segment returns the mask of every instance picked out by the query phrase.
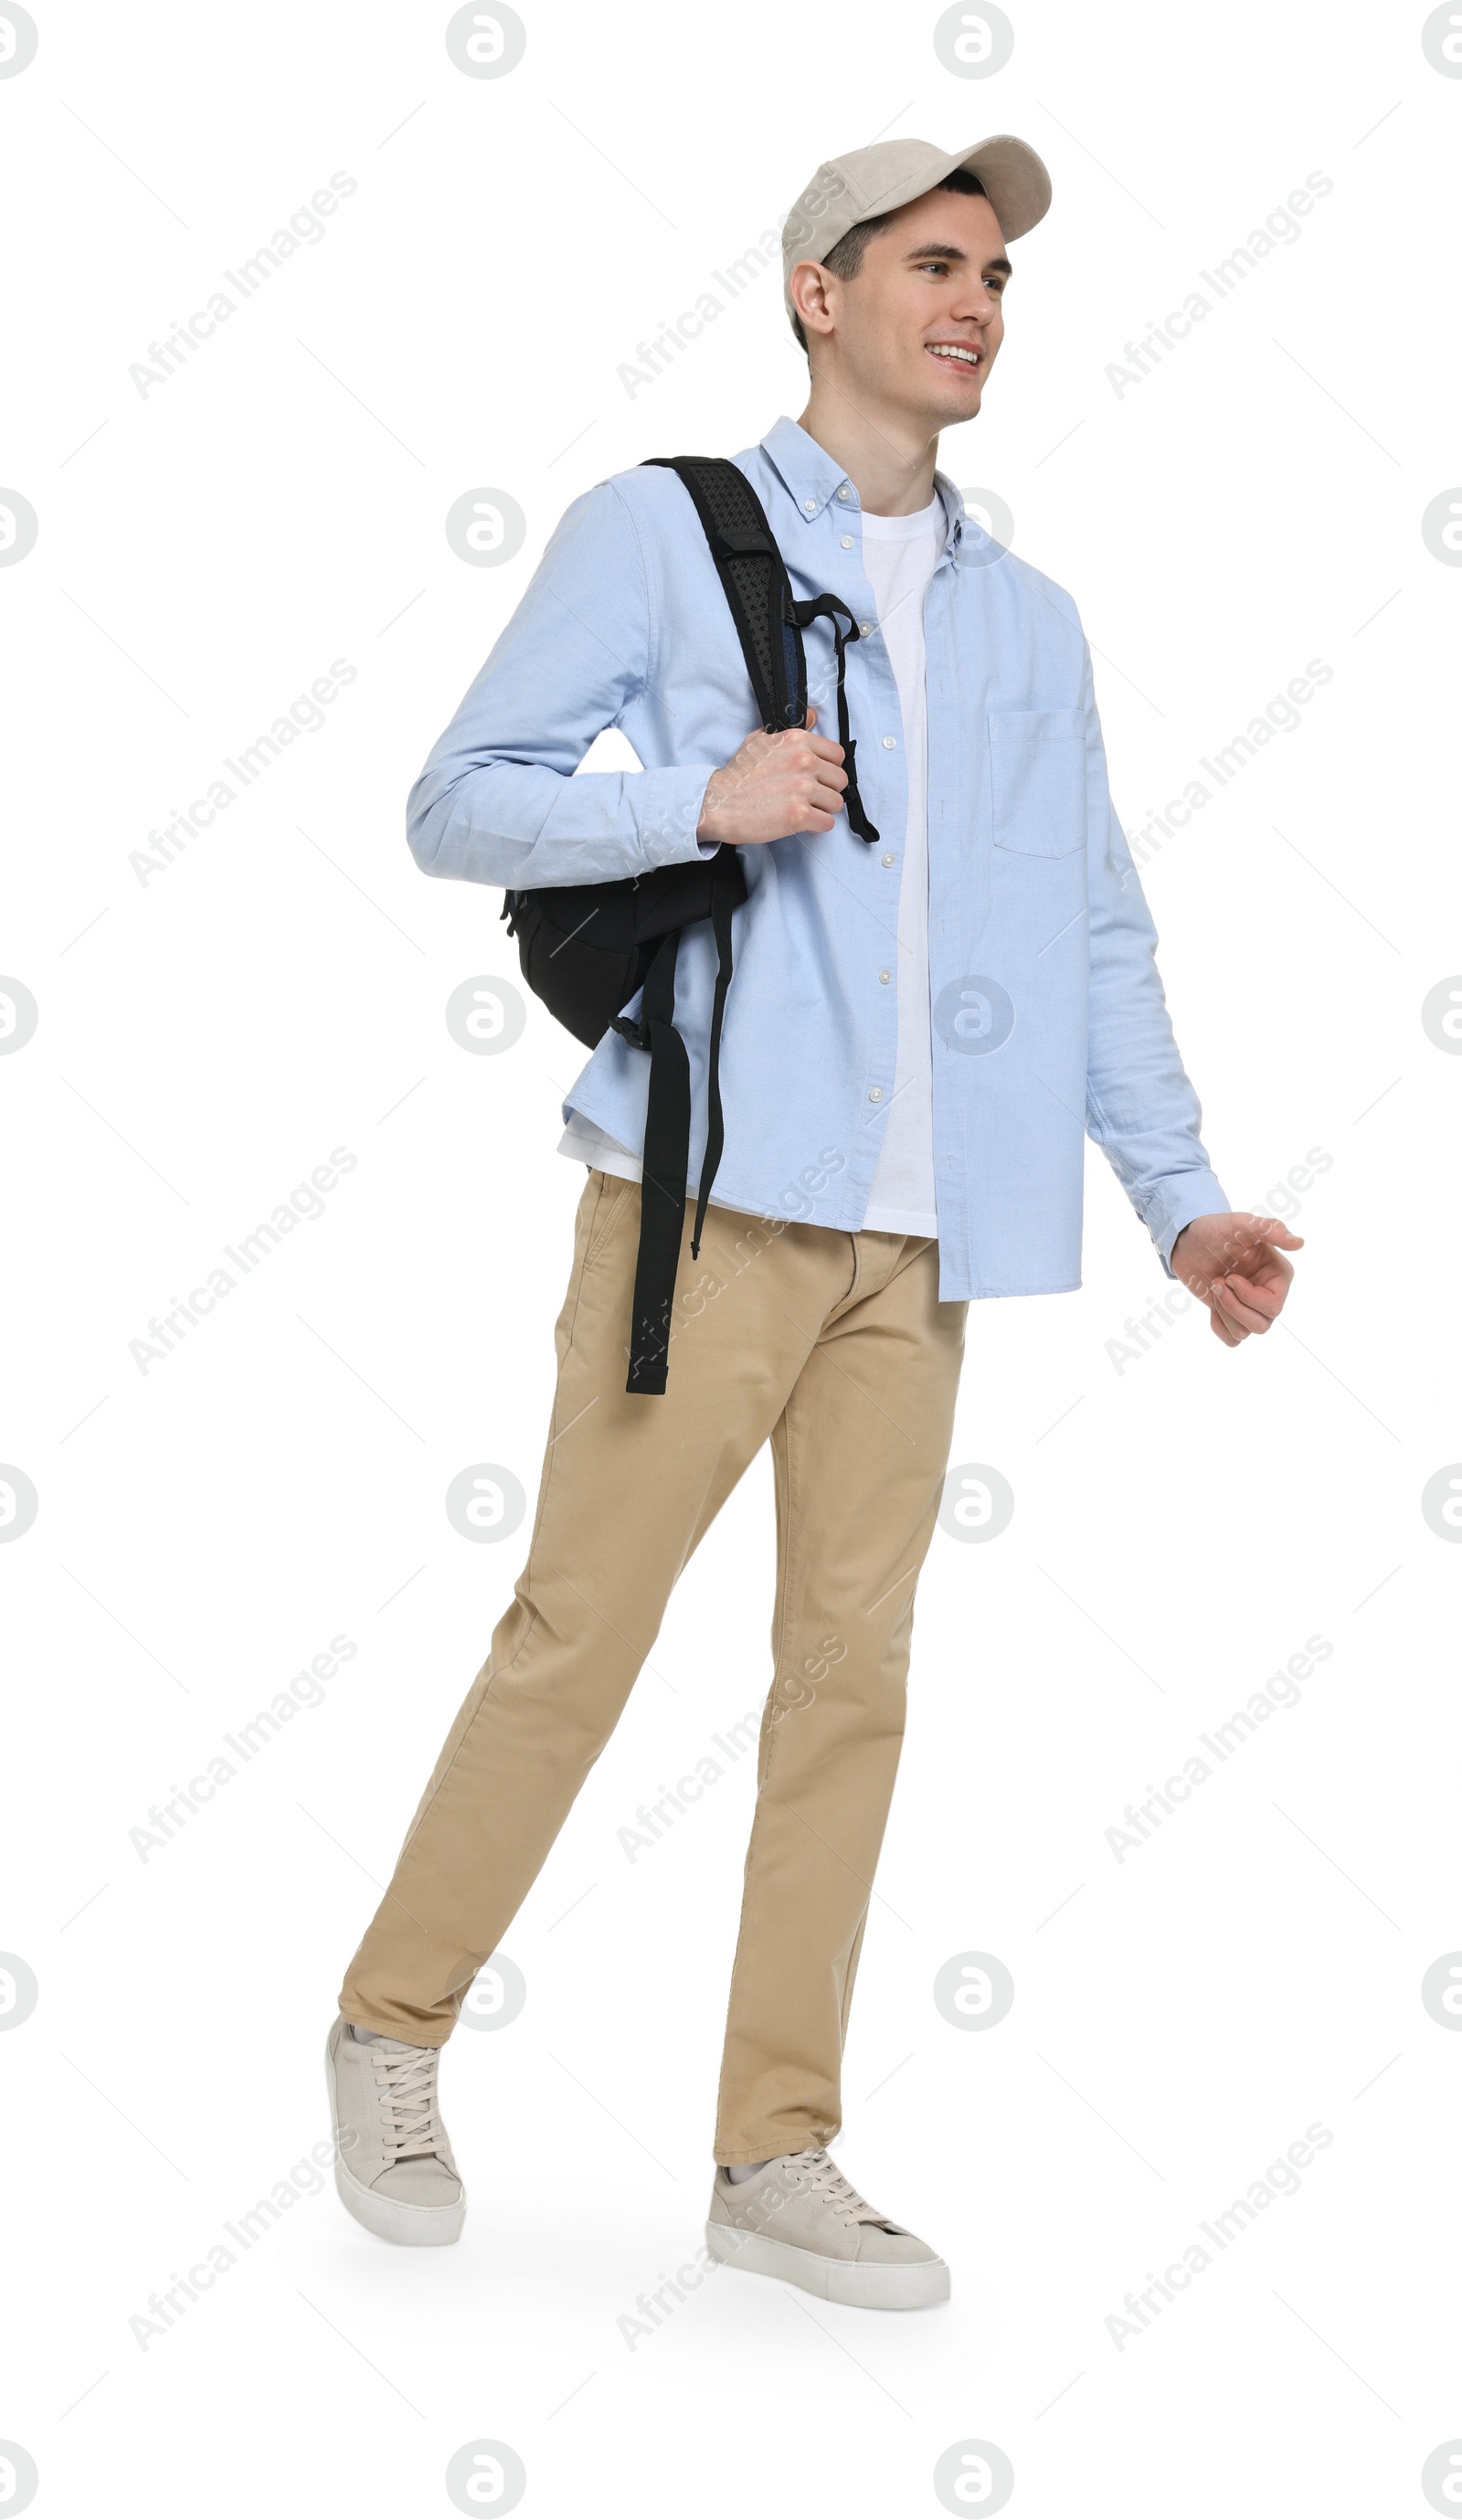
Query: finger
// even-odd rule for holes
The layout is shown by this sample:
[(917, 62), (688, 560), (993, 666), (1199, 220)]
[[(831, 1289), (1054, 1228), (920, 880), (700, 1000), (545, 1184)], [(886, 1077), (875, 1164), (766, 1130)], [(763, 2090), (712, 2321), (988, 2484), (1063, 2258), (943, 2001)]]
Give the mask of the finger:
[(1241, 1328), (1247, 1333), (1261, 1333), (1270, 1328), (1270, 1316), (1244, 1303), (1226, 1281), (1216, 1281), (1213, 1289), (1215, 1305), (1228, 1325)]
[(830, 739), (794, 733), (790, 739), (799, 745), (799, 759), (815, 759), (837, 764), (841, 763), (845, 757), (844, 746)]
[(1273, 1326), (1271, 1317), (1252, 1310), (1231, 1298), (1222, 1316), (1230, 1325), (1242, 1328), (1246, 1334), (1262, 1335)]
[(1225, 1346), (1232, 1348), (1240, 1344), (1246, 1333), (1234, 1327), (1215, 1309), (1210, 1310), (1211, 1328)]
[(1269, 1243), (1280, 1249), (1298, 1249), (1303, 1247), (1303, 1238), (1295, 1235), (1278, 1219), (1262, 1216), (1247, 1215), (1241, 1220), (1256, 1240)]
[(1223, 1282), (1231, 1292), (1249, 1309), (1263, 1316), (1267, 1322), (1272, 1322), (1280, 1312), (1287, 1289), (1282, 1286), (1275, 1291), (1250, 1281), (1235, 1271), (1230, 1271)]

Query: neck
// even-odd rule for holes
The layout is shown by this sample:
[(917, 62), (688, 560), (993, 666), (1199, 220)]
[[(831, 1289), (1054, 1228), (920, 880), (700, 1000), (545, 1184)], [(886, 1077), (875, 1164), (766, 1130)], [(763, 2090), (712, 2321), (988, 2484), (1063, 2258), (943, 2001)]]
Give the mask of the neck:
[(857, 490), (862, 509), (874, 515), (908, 516), (927, 508), (935, 495), (935, 471), (939, 436), (906, 414), (888, 412), (860, 389), (856, 398), (823, 371), (814, 372), (808, 401), (799, 423), (847, 474)]

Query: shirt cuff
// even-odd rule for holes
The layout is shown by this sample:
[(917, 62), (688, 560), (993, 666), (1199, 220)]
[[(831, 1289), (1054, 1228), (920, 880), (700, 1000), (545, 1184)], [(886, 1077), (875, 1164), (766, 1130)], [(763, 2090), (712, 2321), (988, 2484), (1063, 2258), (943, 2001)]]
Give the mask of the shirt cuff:
[(635, 774), (635, 781), (641, 871), (682, 863), (694, 863), (714, 855), (718, 843), (698, 840), (697, 832), (707, 788), (713, 773), (713, 765), (677, 766)]
[(1176, 1278), (1170, 1264), (1173, 1245), (1186, 1225), (1204, 1215), (1234, 1212), (1219, 1181), (1209, 1171), (1186, 1173), (1172, 1185), (1146, 1219), (1164, 1270), (1169, 1278)]

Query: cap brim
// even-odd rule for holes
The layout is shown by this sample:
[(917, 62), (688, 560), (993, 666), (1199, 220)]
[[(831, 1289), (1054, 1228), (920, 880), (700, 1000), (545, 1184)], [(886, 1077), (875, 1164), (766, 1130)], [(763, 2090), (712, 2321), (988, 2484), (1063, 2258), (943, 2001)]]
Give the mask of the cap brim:
[(973, 153), (955, 161), (982, 180), (1007, 242), (1026, 234), (1044, 217), (1052, 202), (1052, 181), (1043, 160), (1028, 144), (1012, 136), (998, 136), (982, 141)]
[[(1052, 181), (1044, 162), (1030, 145), (1011, 135), (995, 135), (971, 147), (941, 155), (930, 149), (916, 173), (906, 174), (877, 191), (865, 190), (854, 196), (857, 213), (848, 226), (892, 213), (936, 189), (952, 171), (965, 170), (979, 178), (1007, 244), (1030, 231), (1045, 215), (1052, 201)], [(784, 303), (795, 332), (799, 321), (784, 275)], [(836, 241), (834, 236), (815, 248), (813, 258), (821, 258)], [(789, 251), (784, 229), (784, 258)]]
[(1043, 161), (1028, 144), (1011, 135), (996, 135), (969, 149), (950, 153), (937, 172), (927, 173), (905, 186), (894, 188), (879, 205), (879, 214), (899, 208), (937, 187), (946, 174), (960, 168), (980, 178), (1007, 243), (1030, 231), (1046, 214), (1052, 200), (1051, 178)]

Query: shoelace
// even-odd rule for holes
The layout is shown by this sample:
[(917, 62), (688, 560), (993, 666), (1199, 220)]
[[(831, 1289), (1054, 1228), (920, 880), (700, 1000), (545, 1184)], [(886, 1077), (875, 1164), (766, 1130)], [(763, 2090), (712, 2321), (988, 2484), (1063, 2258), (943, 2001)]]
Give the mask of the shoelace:
[(811, 2188), (827, 2201), (844, 2222), (849, 2225), (864, 2222), (892, 2230), (894, 2227), (859, 2193), (824, 2149), (796, 2157), (799, 2183)]
[(395, 2160), (435, 2154), (434, 2128), (436, 2106), (435, 2081), (439, 2051), (391, 2043), (375, 2048), (378, 2086), (384, 2074), (386, 2085), (385, 2099), (391, 2121), (391, 2150)]

